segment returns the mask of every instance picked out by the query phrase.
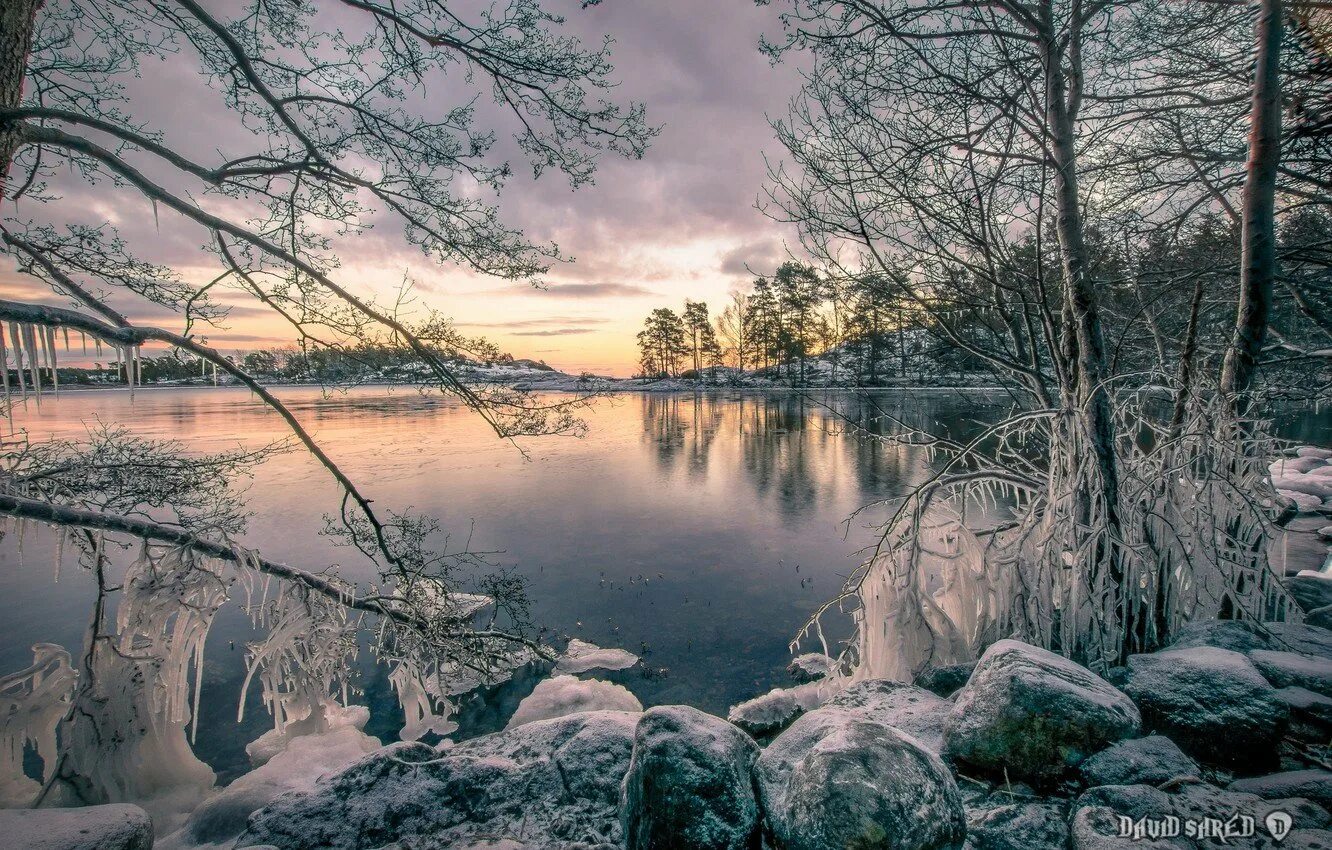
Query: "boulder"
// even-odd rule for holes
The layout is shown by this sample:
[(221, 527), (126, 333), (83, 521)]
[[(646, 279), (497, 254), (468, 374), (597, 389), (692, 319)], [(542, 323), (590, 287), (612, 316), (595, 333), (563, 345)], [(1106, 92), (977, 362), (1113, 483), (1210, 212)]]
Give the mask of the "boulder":
[(730, 723), (686, 706), (654, 707), (643, 714), (636, 726), (631, 760), (623, 786), (620, 818), (627, 850), (741, 850), (758, 847), (760, 824), (751, 771), (760, 750), (751, 738)]
[(1264, 799), (1303, 798), (1313, 801), (1327, 809), (1332, 809), (1332, 772), (1324, 770), (1311, 769), (1285, 772), (1259, 777), (1246, 778), (1234, 781), (1227, 787), (1231, 790), (1255, 795)]
[(913, 738), (882, 723), (856, 715), (854, 708), (824, 707), (801, 716), (760, 754), (754, 771), (771, 844), (780, 850), (820, 850), (855, 847), (891, 847), (905, 850), (960, 848), (966, 829), (961, 798), (954, 778), (942, 761)]
[(313, 791), (283, 795), (255, 814), (235, 847), (270, 844), (289, 850), (359, 850), (397, 842), (414, 850), (441, 850), (465, 846), (482, 838), (517, 841), (521, 847), (621, 844), (619, 808), (621, 781), (628, 770), (638, 713), (594, 711), (536, 722), (438, 749), (419, 743), (396, 743), (365, 757), (342, 772), (320, 780)]
[(1015, 780), (1019, 779), (1042, 783), (1053, 781), (1104, 747), (1138, 733), (1141, 724), (1138, 710), (1126, 695), (1075, 662), (1042, 649), (1010, 639), (993, 644), (980, 660), (966, 687), (960, 692), (945, 724), (945, 752), (949, 757)]
[(728, 713), (727, 720), (761, 741), (767, 741), (787, 727), (804, 713), (821, 705), (836, 689), (832, 684), (823, 680), (818, 680), (790, 688), (776, 688), (765, 694), (732, 706)]
[(1285, 580), (1285, 587), (1304, 611), (1309, 612), (1332, 605), (1332, 578), (1324, 574), (1306, 570)]
[(1062, 848), (1067, 845), (1069, 832), (1064, 804), (1054, 802), (1020, 802), (967, 811), (967, 850), (1033, 850), (1037, 848)]
[(1134, 848), (1149, 848), (1153, 850), (1183, 850), (1194, 846), (1182, 838), (1123, 835), (1122, 830), (1123, 818), (1133, 822), (1165, 817), (1173, 814), (1169, 796), (1164, 792), (1148, 785), (1116, 785), (1092, 788), (1080, 796), (1072, 805), (1073, 816), (1070, 822), (1070, 847), (1074, 850), (1130, 850)]
[(1332, 655), (1332, 631), (1309, 624), (1278, 622), (1256, 623), (1249, 621), (1221, 620), (1208, 620), (1189, 624), (1179, 630), (1170, 648), (1178, 649), (1202, 646), (1211, 646), (1246, 653), (1257, 649), (1299, 652), (1314, 655)]
[(127, 804), (111, 804), (72, 808), (0, 809), (0, 835), (6, 836), (3, 845), (14, 850), (151, 850), (154, 839), (152, 822), (147, 812), (138, 806)]
[(1277, 688), (1298, 687), (1332, 697), (1332, 659), (1291, 652), (1283, 652), (1267, 650), (1256, 650), (1249, 653), (1249, 658), (1270, 683)]
[(787, 667), (787, 671), (793, 681), (798, 684), (802, 684), (827, 678), (839, 669), (838, 661), (825, 654), (819, 653), (806, 653), (794, 658)]
[(341, 770), (368, 754), (381, 748), (380, 742), (351, 725), (325, 733), (291, 738), (284, 750), (268, 758), (260, 767), (243, 775), (194, 808), (185, 824), (183, 832), (168, 838), (183, 838), (185, 844), (216, 844), (235, 837), (245, 830), (249, 815), (287, 791), (311, 791), (321, 776)]
[(506, 726), (510, 729), (529, 723), (583, 712), (602, 710), (641, 712), (643, 708), (638, 699), (627, 689), (620, 685), (596, 679), (581, 680), (571, 675), (557, 675), (538, 683), (532, 693), (522, 700)]
[(945, 665), (927, 668), (916, 677), (915, 684), (942, 697), (948, 697), (965, 686), (976, 666), (975, 662), (969, 663)]
[(1286, 704), (1290, 713), (1290, 723), (1289, 732), (1298, 739), (1313, 743), (1324, 744), (1332, 737), (1332, 698), (1300, 687), (1289, 687), (1278, 689), (1277, 694)]
[(1236, 652), (1207, 646), (1130, 656), (1125, 691), (1138, 704), (1146, 728), (1167, 735), (1188, 754), (1205, 763), (1224, 767), (1242, 773), (1260, 773), (1276, 765), (1280, 740), (1290, 717), (1285, 704), (1248, 658)]
[(847, 710), (856, 715), (893, 727), (911, 736), (933, 753), (940, 754), (943, 748), (943, 728), (953, 704), (922, 688), (890, 680), (868, 680), (855, 683), (831, 698), (825, 705)]
[(1168, 738), (1160, 735), (1151, 735), (1147, 737), (1123, 741), (1091, 757), (1081, 765), (1081, 774), (1088, 787), (1107, 785), (1158, 785), (1180, 777), (1201, 778), (1198, 765)]

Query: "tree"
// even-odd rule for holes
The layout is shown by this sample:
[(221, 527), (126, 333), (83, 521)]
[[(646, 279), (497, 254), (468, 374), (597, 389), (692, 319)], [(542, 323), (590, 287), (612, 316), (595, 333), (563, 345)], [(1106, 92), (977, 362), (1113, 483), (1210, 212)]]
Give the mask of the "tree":
[(707, 304), (703, 302), (696, 302), (686, 299), (682, 316), (683, 322), (690, 339), (692, 356), (693, 369), (696, 373), (700, 372), (704, 364), (703, 344), (705, 335), (711, 333), (711, 324)]
[(655, 308), (645, 320), (644, 329), (637, 336), (639, 346), (644, 377), (656, 377), (663, 378), (676, 376), (685, 353), (689, 349), (685, 324), (678, 314), (668, 308)]
[(745, 370), (747, 362), (753, 365), (751, 354), (754, 344), (750, 322), (751, 317), (749, 295), (739, 290), (732, 290), (731, 300), (716, 319), (716, 335), (724, 346), (723, 354), (729, 353), (733, 355), (736, 368), (741, 371)]
[[(0, 488), (0, 514), (60, 526), (81, 541), (81, 557), (101, 588), (62, 741), (92, 745), (82, 757), (70, 749), (44, 790), (86, 803), (120, 797), (138, 787), (152, 740), (185, 753), (183, 707), (164, 717), (142, 717), (154, 705), (186, 706), (184, 678), (136, 677), (124, 647), (144, 636), (106, 629), (107, 560), (128, 539), (143, 544), (135, 569), (144, 582), (121, 591), (122, 621), (151, 630), (154, 618), (193, 617), (190, 634), (207, 633), (223, 566), (281, 581), (290, 591), (263, 619), (295, 642), (253, 649), (252, 662), (272, 672), (275, 691), (266, 694), (280, 728), (295, 710), (317, 720), (320, 706), (294, 699), (335, 700), (327, 670), (343, 649), (348, 610), (377, 617), (376, 650), (392, 665), (402, 701), (433, 715), (448, 688), (424, 685), (467, 668), (484, 674), (544, 650), (527, 632), (523, 587), (464, 553), (437, 548), (438, 522), (374, 504), (263, 382), (201, 340), (201, 331), (227, 317), (214, 294), (225, 288), (287, 323), (303, 355), (356, 356), (387, 347), (422, 366), (428, 388), (458, 396), (505, 438), (575, 429), (574, 407), (534, 403), (519, 392), (466, 384), (449, 365), (461, 339), (445, 320), (400, 298), (385, 305), (357, 294), (338, 278), (337, 248), (370, 225), (397, 221), (407, 240), (435, 260), (508, 280), (534, 283), (561, 256), (554, 246), (535, 243), (505, 222), (497, 203), (513, 169), (495, 147), (499, 129), (482, 125), (473, 97), (488, 93), (535, 176), (557, 171), (576, 188), (588, 182), (605, 152), (640, 157), (654, 134), (640, 105), (615, 102), (608, 43), (589, 48), (560, 32), (561, 19), (531, 0), (480, 10), (441, 0), (252, 1), (218, 13), (195, 1), (22, 0), (0, 12), (0, 170), (8, 212), (0, 223), (0, 241), (19, 269), (76, 306), (0, 300), (0, 318), (9, 321), (6, 354), (37, 378), (41, 363), (55, 373), (55, 329), (80, 333), (114, 349), (130, 384), (140, 379), (143, 345), (165, 344), (245, 385), (283, 418), (295, 439), (329, 471), (346, 495), (327, 532), (377, 567), (377, 585), (367, 589), (247, 553), (231, 537), (238, 527), (193, 528), (178, 518), (143, 517), (170, 479), (188, 472), (191, 481), (237, 471), (237, 463), (185, 457), (168, 445), (130, 459), (124, 503), (100, 504), (78, 482), (36, 486), (30, 478), (51, 466), (40, 447), (8, 444)], [(205, 235), (217, 272), (211, 280), (191, 281), (138, 256), (115, 229), (59, 204), (48, 181), (67, 172), (112, 203), (132, 205)], [(140, 116), (129, 82), (165, 56), (192, 63), (218, 96), (239, 142), (189, 149)], [(112, 293), (174, 313), (180, 329), (137, 325), (100, 293)], [(132, 444), (117, 431), (58, 449), (66, 456), (90, 457)], [(162, 657), (161, 671), (187, 670), (194, 643), (145, 643)], [(130, 680), (139, 690), (127, 710), (108, 703), (107, 694)], [(465, 577), (486, 588), (481, 598), (459, 592)], [(176, 491), (185, 500), (213, 497), (198, 488)], [(42, 218), (20, 218), (18, 209), (40, 211)]]

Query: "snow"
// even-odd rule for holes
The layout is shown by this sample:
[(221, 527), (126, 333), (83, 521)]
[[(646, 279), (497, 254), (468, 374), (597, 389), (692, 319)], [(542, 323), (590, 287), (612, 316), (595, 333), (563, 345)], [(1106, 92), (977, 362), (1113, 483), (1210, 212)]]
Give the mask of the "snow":
[(582, 712), (606, 710), (641, 712), (644, 708), (637, 698), (623, 686), (600, 680), (580, 680), (571, 675), (558, 675), (539, 683), (530, 695), (522, 700), (506, 728), (511, 729), (536, 721), (551, 719)]
[(590, 643), (575, 638), (571, 640), (563, 655), (558, 659), (554, 670), (555, 674), (576, 674), (595, 669), (616, 670), (626, 669), (638, 663), (639, 657), (619, 648), (602, 648)]
[[(276, 729), (270, 730), (246, 746), (246, 752), (252, 765), (257, 768), (263, 766), (301, 737), (313, 733), (310, 729), (298, 722), (289, 724), (281, 731)], [(369, 708), (360, 705), (344, 706), (334, 704), (325, 706), (322, 733), (335, 732), (344, 728), (363, 729), (369, 718)]]
[(1309, 446), (1303, 446), (1296, 449), (1296, 457), (1275, 459), (1269, 466), (1272, 482), (1278, 493), (1293, 500), (1302, 512), (1315, 511), (1332, 498), (1332, 450)]

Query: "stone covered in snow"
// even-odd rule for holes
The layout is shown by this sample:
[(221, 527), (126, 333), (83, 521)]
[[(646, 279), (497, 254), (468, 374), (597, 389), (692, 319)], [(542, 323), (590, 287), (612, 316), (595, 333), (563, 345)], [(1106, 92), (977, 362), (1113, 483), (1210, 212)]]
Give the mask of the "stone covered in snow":
[(1180, 777), (1201, 778), (1198, 765), (1168, 738), (1160, 735), (1151, 735), (1147, 737), (1123, 741), (1095, 755), (1082, 764), (1081, 773), (1087, 786), (1144, 784), (1158, 785)]
[(1013, 802), (986, 808), (967, 809), (967, 850), (1029, 850), (1066, 847), (1068, 842), (1067, 816), (1063, 802)]
[(1147, 728), (1165, 734), (1195, 759), (1241, 772), (1256, 773), (1276, 765), (1279, 742), (1288, 722), (1288, 710), (1274, 689), (1244, 655), (1228, 650), (1205, 646), (1132, 656), (1128, 659), (1128, 678), (1124, 689), (1138, 705)]
[(395, 843), (418, 850), (442, 850), (476, 844), (480, 839), (511, 840), (524, 847), (618, 844), (621, 839), (619, 812), (620, 785), (629, 765), (637, 713), (596, 711), (531, 723), (436, 750), (421, 743), (394, 744), (366, 757), (339, 774), (321, 779), (313, 792), (285, 794), (254, 815), (236, 847), (270, 844), (289, 850), (361, 850)]
[(1273, 774), (1265, 776), (1240, 779), (1233, 782), (1228, 786), (1230, 790), (1252, 794), (1265, 799), (1305, 798), (1317, 803), (1327, 809), (1332, 810), (1332, 772), (1324, 770), (1308, 769)]
[(787, 667), (787, 671), (792, 680), (798, 684), (802, 684), (827, 678), (838, 671), (838, 662), (826, 654), (818, 653), (806, 653), (794, 658)]
[(889, 680), (868, 680), (854, 683), (827, 701), (826, 707), (844, 709), (855, 715), (891, 726), (911, 736), (932, 752), (939, 754), (943, 751), (943, 729), (952, 706), (950, 702), (924, 689)]
[(354, 726), (344, 726), (326, 733), (299, 737), (290, 740), (285, 750), (269, 757), (260, 767), (242, 776), (197, 806), (190, 815), (181, 833), (168, 838), (163, 846), (217, 843), (233, 838), (245, 830), (249, 815), (284, 793), (290, 791), (311, 791), (320, 777), (343, 769), (382, 746), (379, 740), (363, 733)]
[(75, 808), (0, 809), (0, 835), (4, 846), (16, 850), (153, 850), (153, 825), (148, 813), (138, 806), (126, 804), (110, 804)]
[(1082, 666), (1053, 653), (1012, 639), (994, 643), (983, 655), (966, 687), (959, 693), (947, 721), (944, 735), (946, 755), (981, 769), (1019, 779), (1043, 782), (1054, 780), (1106, 746), (1137, 733), (1140, 726), (1139, 713), (1127, 696)]
[(1255, 623), (1250, 621), (1222, 620), (1209, 620), (1191, 623), (1178, 630), (1170, 649), (1210, 646), (1246, 653), (1257, 649), (1295, 652), (1325, 656), (1332, 655), (1332, 631), (1308, 624), (1280, 622)]
[(1256, 650), (1248, 654), (1249, 658), (1270, 683), (1277, 688), (1298, 687), (1332, 697), (1332, 659), (1290, 652), (1281, 652), (1266, 650)]
[(789, 726), (799, 716), (823, 704), (838, 688), (826, 680), (818, 680), (790, 688), (775, 688), (767, 693), (731, 707), (727, 719), (759, 740), (766, 741)]
[(948, 697), (965, 686), (976, 666), (975, 662), (969, 663), (945, 665), (927, 668), (916, 677), (915, 684), (942, 697)]
[(570, 641), (564, 653), (558, 658), (553, 673), (558, 674), (576, 674), (598, 669), (615, 671), (629, 668), (638, 663), (638, 656), (619, 648), (603, 648), (575, 638)]
[(903, 850), (939, 850), (961, 846), (965, 833), (964, 811), (955, 780), (943, 762), (911, 737), (881, 723), (861, 717), (849, 708), (825, 707), (803, 715), (762, 752), (754, 769), (771, 842), (780, 850), (819, 850), (854, 847), (891, 847)]
[(628, 850), (655, 850), (659, 848), (708, 848), (718, 850), (746, 850), (757, 845), (760, 817), (750, 772), (760, 750), (752, 739), (730, 723), (687, 706), (654, 707), (642, 715), (635, 729), (632, 758), (623, 785), (621, 816), (625, 845)]
[(603, 710), (640, 712), (644, 709), (638, 699), (623, 686), (599, 680), (580, 680), (571, 675), (560, 675), (539, 682), (531, 694), (521, 701), (506, 728), (511, 729), (535, 721), (551, 719), (582, 712)]

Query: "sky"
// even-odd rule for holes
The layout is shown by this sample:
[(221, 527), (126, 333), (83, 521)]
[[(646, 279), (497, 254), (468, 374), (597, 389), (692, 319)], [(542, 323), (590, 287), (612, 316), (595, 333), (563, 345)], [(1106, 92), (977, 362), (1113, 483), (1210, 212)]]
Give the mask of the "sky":
[[(778, 31), (774, 8), (743, 0), (607, 0), (583, 10), (577, 0), (549, 0), (547, 7), (568, 17), (564, 29), (592, 45), (611, 33), (619, 99), (646, 102), (649, 122), (662, 128), (643, 160), (603, 158), (594, 184), (572, 191), (562, 174), (516, 178), (499, 198), (502, 216), (537, 242), (554, 241), (573, 262), (553, 267), (543, 289), (488, 278), (431, 262), (394, 233), (389, 224), (340, 245), (338, 280), (388, 299), (408, 276), (422, 305), (437, 308), (467, 334), (483, 335), (517, 357), (540, 359), (567, 371), (627, 376), (638, 364), (635, 335), (648, 311), (661, 305), (679, 308), (685, 298), (706, 300), (717, 313), (731, 290), (748, 284), (754, 271), (772, 270), (794, 247), (794, 231), (755, 208), (766, 174), (765, 156), (781, 158), (768, 120), (782, 116), (798, 85), (798, 73), (789, 66), (772, 67), (757, 48), (760, 33)], [(200, 248), (205, 234), (153, 210), (139, 198), (100, 187), (60, 184), (61, 204), (87, 222), (110, 221), (122, 231), (136, 251), (176, 269), (188, 280), (208, 280), (217, 270)], [(233, 127), (215, 123), (217, 95), (199, 84), (195, 66), (179, 56), (149, 66), (132, 88), (133, 114), (161, 129), (168, 144), (189, 149), (222, 150)], [(224, 330), (210, 332), (209, 341), (225, 351), (280, 345), (291, 340), (280, 324), (255, 306), (235, 307)], [(0, 272), (0, 296), (31, 295), (31, 287), (8, 268)], [(171, 318), (143, 305), (118, 302), (135, 320), (165, 323)], [(461, 91), (447, 86), (429, 96), (442, 106), (456, 104)], [(225, 0), (208, 4), (223, 9)]]

